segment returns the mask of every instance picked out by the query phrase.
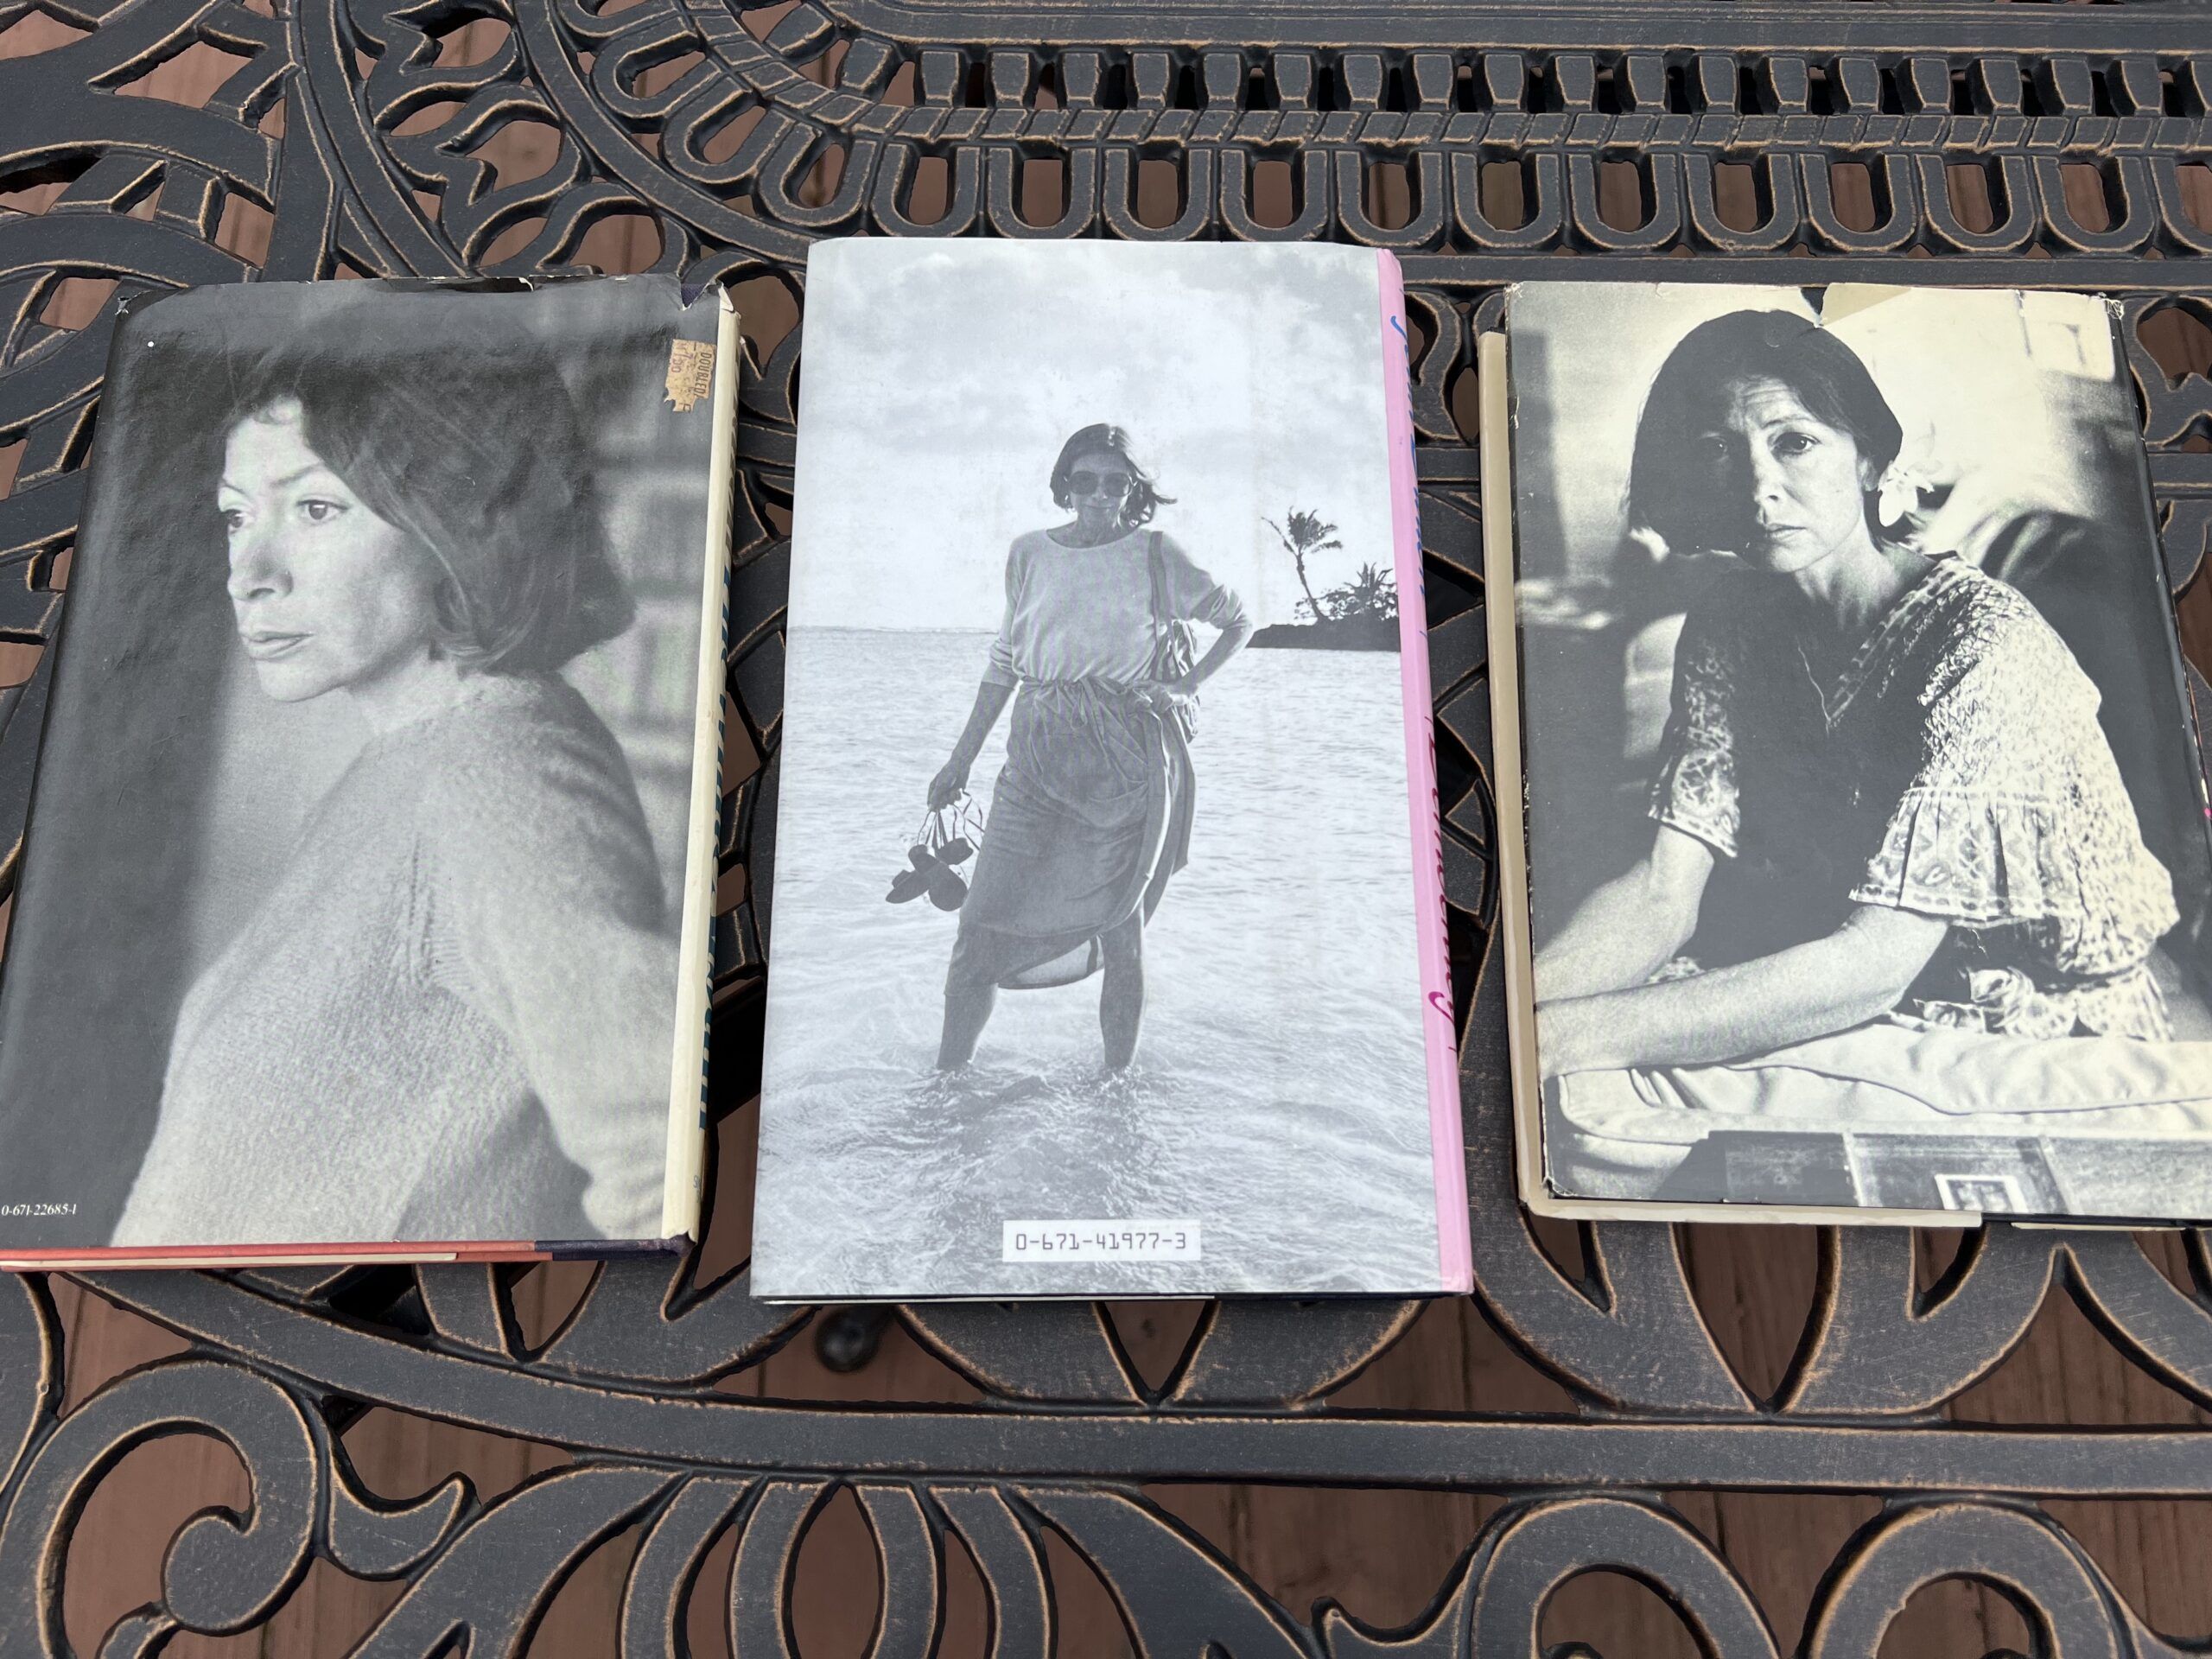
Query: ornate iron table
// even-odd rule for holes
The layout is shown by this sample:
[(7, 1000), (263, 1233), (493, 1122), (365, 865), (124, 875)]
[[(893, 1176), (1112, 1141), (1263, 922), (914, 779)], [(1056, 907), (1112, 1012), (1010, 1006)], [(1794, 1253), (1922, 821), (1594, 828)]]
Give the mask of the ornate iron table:
[[(2164, 1274), (2128, 1235), (1992, 1229), (1923, 1286), (1908, 1235), (1829, 1234), (1797, 1359), (1771, 1393), (1745, 1384), (1699, 1313), (1681, 1239), (1669, 1228), (1603, 1225), (1563, 1268), (1512, 1202), (1499, 1024), (1474, 455), (1453, 416), (1473, 332), (1503, 283), (1571, 256), (1613, 276), (1721, 274), (1763, 282), (1883, 278), (1893, 254), (1941, 254), (1939, 276), (2123, 292), (2132, 323), (2210, 316), (2194, 258), (2211, 252), (2212, 16), (2190, 6), (1746, 4), (1674, 10), (1585, 0), (998, 6), (976, 0), (800, 0), (748, 11), (723, 0), (295, 0), (276, 13), (232, 0), (37, 0), (0, 13), (56, 44), (0, 63), (0, 191), (43, 190), (42, 212), (0, 217), (0, 437), (22, 446), (0, 518), (0, 638), (35, 644), (55, 621), (114, 300), (80, 331), (41, 318), (63, 277), (147, 287), (241, 278), (539, 270), (577, 263), (614, 219), (658, 239), (658, 267), (790, 292), (810, 241), (834, 234), (1345, 238), (1401, 250), (1421, 340), (1415, 386), (1481, 1315), (1566, 1390), (1562, 1413), (1349, 1411), (1329, 1398), (1413, 1324), (1414, 1304), (1227, 1304), (1207, 1309), (1166, 1382), (1140, 1377), (1102, 1309), (1076, 1305), (902, 1309), (905, 1326), (982, 1391), (974, 1407), (855, 1409), (747, 1399), (716, 1385), (762, 1363), (805, 1318), (749, 1300), (743, 1271), (608, 1267), (550, 1339), (524, 1339), (505, 1273), (451, 1269), (87, 1276), (87, 1288), (183, 1336), (190, 1348), (60, 1409), (64, 1360), (49, 1287), (31, 1277), (0, 1290), (0, 1649), (60, 1648), (67, 1546), (90, 1493), (133, 1446), (176, 1432), (227, 1441), (251, 1478), (249, 1510), (208, 1512), (176, 1534), (158, 1601), (119, 1622), (100, 1651), (151, 1654), (178, 1631), (234, 1632), (265, 1622), (315, 1562), (406, 1586), (365, 1642), (372, 1654), (518, 1651), (556, 1587), (601, 1540), (634, 1529), (620, 1637), (626, 1655), (683, 1652), (693, 1593), (721, 1598), (739, 1652), (788, 1652), (791, 1554), (829, 1493), (855, 1492), (881, 1569), (873, 1659), (925, 1659), (938, 1637), (956, 1548), (981, 1576), (998, 1659), (1049, 1651), (1064, 1546), (1104, 1580), (1144, 1654), (1353, 1655), (1540, 1652), (1547, 1600), (1573, 1575), (1608, 1567), (1652, 1586), (1713, 1655), (1867, 1655), (1917, 1587), (1960, 1575), (1997, 1586), (2048, 1655), (2172, 1654), (2045, 1505), (2064, 1499), (2212, 1496), (2212, 1437), (2196, 1427), (1976, 1428), (1944, 1416), (2062, 1287), (2181, 1413), (2212, 1401), (2212, 1262), (2192, 1238), (2189, 1283)], [(1188, 1480), (1474, 1492), (1503, 1497), (1413, 1626), (1383, 1636), (1336, 1611), (1287, 1611), (1146, 1488)], [(715, 1089), (726, 1113), (752, 1094), (765, 963), (797, 330), (747, 369), (730, 698), (762, 763), (728, 799), (722, 857), (756, 883), (718, 925)], [(1697, 1491), (1874, 1493), (1880, 1508), (1841, 1548), (1796, 1638), (1669, 1494)], [(368, 1493), (336, 1436), (372, 1404), (554, 1444), (569, 1461), (488, 1503), (457, 1483), (401, 1505)], [(2130, 334), (2175, 588), (2193, 578), (2212, 523), (2212, 382), (2170, 373)], [(0, 696), (0, 812), (20, 823), (44, 687), (39, 676)], [(201, 106), (134, 96), (174, 60), (217, 52), (226, 70)], [(735, 1539), (728, 1586), (694, 1585), (710, 1547)], [(244, 219), (267, 232), (257, 262), (235, 253)]]

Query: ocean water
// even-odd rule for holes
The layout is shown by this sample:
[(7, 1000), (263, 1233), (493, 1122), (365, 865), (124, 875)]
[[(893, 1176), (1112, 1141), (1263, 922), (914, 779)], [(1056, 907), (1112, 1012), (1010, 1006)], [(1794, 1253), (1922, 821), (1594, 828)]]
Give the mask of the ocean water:
[[(962, 728), (985, 659), (988, 634), (793, 629), (789, 643), (754, 1263), (756, 1292), (832, 1299), (902, 1294), (1049, 1295), (1079, 1277), (1087, 1290), (1402, 1291), (1435, 1282), (1438, 1258), (1396, 655), (1268, 650), (1247, 651), (1205, 688), (1192, 752), (1198, 785), (1192, 852), (1146, 931), (1146, 1016), (1137, 1062), (1118, 1079), (1103, 1074), (1096, 976), (1070, 988), (1001, 994), (971, 1069), (949, 1080), (933, 1072), (956, 915), (884, 898), (925, 811), (926, 787)], [(1057, 1218), (1198, 1221), (1204, 1255), (1196, 1262), (1002, 1263), (1002, 1221)], [(970, 778), (984, 807), (1004, 753), (1005, 715)]]

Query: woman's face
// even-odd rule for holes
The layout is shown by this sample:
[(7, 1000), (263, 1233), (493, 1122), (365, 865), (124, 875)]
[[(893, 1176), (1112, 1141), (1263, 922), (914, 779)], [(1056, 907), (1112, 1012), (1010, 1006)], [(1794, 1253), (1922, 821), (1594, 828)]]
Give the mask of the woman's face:
[(1094, 537), (1111, 531), (1121, 524), (1126, 499), (1135, 478), (1126, 461), (1111, 448), (1098, 446), (1081, 452), (1070, 467), (1067, 479), (1071, 504), (1082, 531)]
[(303, 411), (296, 400), (286, 399), (239, 422), (228, 434), (218, 504), (226, 528), (230, 594), (239, 634), (264, 690), (278, 702), (301, 702), (340, 688), (369, 688), (428, 657), (435, 620), (435, 569), (408, 534), (374, 514), (305, 442)]
[(1720, 410), (1708, 429), (1695, 435), (1692, 447), (1705, 483), (1711, 485), (1715, 519), (1713, 542), (1762, 569), (1784, 574), (1808, 568), (1866, 531), (1865, 496), (1874, 482), (1851, 434), (1813, 416), (1789, 386), (1775, 379), (1747, 379), (1727, 387)]

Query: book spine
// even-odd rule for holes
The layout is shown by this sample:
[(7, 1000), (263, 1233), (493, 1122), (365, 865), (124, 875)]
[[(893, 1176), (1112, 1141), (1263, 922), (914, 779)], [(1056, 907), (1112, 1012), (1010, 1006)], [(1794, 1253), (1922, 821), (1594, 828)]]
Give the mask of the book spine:
[(737, 481), (734, 461), (738, 383), (742, 364), (741, 320), (730, 289), (718, 284), (710, 291), (717, 315), (710, 408), (714, 428), (696, 690), (692, 791), (686, 845), (686, 891), (679, 948), (680, 994), (672, 1067), (673, 1081), (666, 1139), (661, 1231), (666, 1238), (699, 1237), (709, 1121), (708, 1071), (711, 1042), (712, 931), (718, 878), (717, 836), (724, 738), (722, 684), (728, 638), (730, 530)]
[(1432, 692), (1427, 650), (1414, 431), (1410, 404), (1410, 347), (1400, 267), (1392, 254), (1376, 253), (1385, 377), (1385, 406), (1399, 624), (1416, 921), (1428, 1087), (1440, 1268), (1443, 1288), (1455, 1292), (1471, 1289), (1472, 1274), (1456, 1032), (1450, 978)]

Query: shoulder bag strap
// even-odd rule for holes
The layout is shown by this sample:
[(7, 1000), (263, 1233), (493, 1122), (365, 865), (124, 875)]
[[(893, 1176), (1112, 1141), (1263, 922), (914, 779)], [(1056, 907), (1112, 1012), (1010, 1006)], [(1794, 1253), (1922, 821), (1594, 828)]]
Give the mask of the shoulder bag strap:
[(1161, 599), (1163, 569), (1160, 531), (1153, 529), (1147, 535), (1149, 585), (1154, 639), (1156, 652), (1162, 640), (1164, 627)]

